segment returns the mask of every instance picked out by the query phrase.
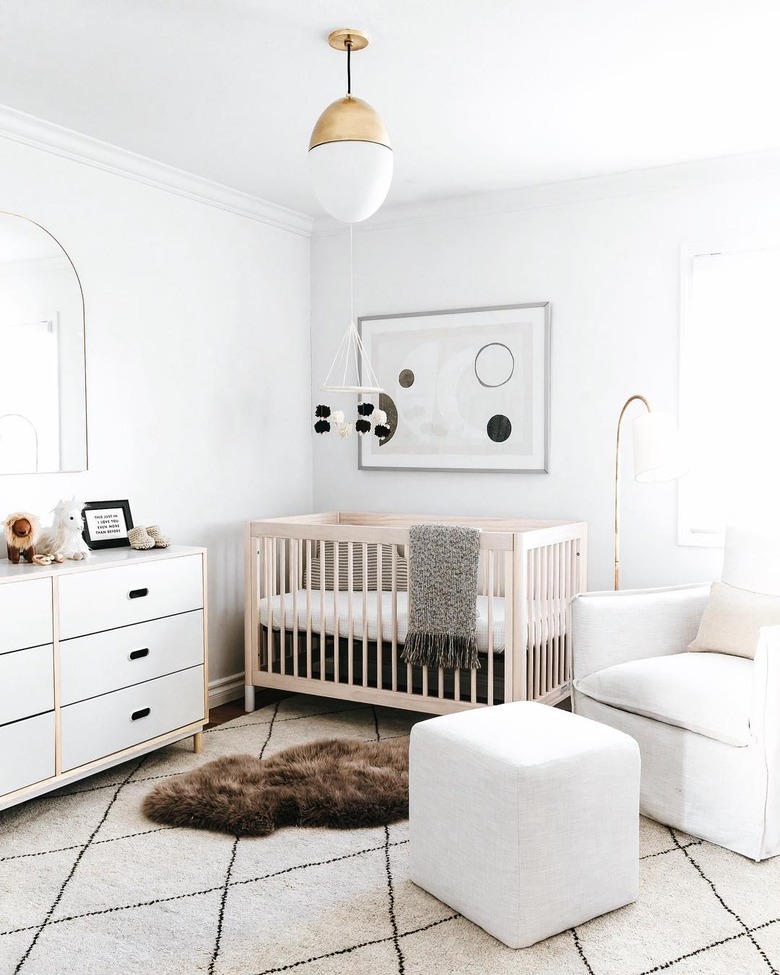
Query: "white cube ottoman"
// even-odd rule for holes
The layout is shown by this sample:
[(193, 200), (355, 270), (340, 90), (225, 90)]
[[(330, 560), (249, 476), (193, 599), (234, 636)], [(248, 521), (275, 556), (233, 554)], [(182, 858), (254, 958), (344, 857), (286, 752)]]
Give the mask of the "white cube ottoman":
[(523, 702), (461, 712), (417, 723), (412, 730), (410, 750), (410, 876), (413, 881), (510, 947), (526, 947), (580, 923), (637, 900), (640, 754), (635, 740), (607, 726), (549, 706)]

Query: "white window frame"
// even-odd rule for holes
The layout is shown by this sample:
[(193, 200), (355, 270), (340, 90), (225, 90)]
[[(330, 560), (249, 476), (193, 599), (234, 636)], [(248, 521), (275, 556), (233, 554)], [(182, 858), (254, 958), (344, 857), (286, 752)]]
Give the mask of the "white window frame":
[[(693, 262), (696, 257), (735, 254), (773, 250), (780, 250), (780, 239), (771, 238), (762, 240), (750, 239), (732, 240), (727, 243), (704, 243), (698, 246), (684, 246), (680, 248), (680, 310), (678, 342), (678, 397), (679, 411), (678, 420), (681, 432), (685, 437), (686, 425), (687, 392), (684, 386), (687, 354), (686, 337), (692, 316), (693, 298), (692, 292), (693, 280)], [(691, 507), (694, 502), (684, 476), (678, 483), (678, 545), (721, 549), (724, 545), (724, 531), (696, 526)]]

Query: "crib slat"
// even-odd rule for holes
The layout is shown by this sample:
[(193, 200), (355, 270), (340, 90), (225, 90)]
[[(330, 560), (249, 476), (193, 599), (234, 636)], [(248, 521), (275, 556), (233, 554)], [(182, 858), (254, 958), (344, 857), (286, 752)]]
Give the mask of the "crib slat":
[(534, 595), (532, 607), (534, 614), (534, 640), (533, 663), (533, 698), (537, 700), (541, 693), (540, 682), (539, 652), (540, 638), (540, 613), (539, 606), (541, 586), (541, 554), (539, 548), (534, 548)]
[(538, 549), (534, 548), (531, 551), (531, 567), (528, 601), (528, 608), (529, 618), (532, 622), (530, 641), (529, 664), (530, 668), (529, 683), (529, 693), (531, 701), (539, 697), (537, 649), (538, 641), (538, 623), (535, 604), (538, 599), (539, 587), (538, 558)]
[[(407, 662), (406, 669), (406, 695), (412, 694), (413, 690), (413, 669), (411, 664)], [(411, 587), (411, 576), (413, 568), (409, 560), (409, 550), (407, 544), (404, 549), (404, 554), (407, 559), (408, 573), (408, 586)], [(410, 609), (409, 594), (410, 589), (407, 590), (407, 632), (408, 630)]]
[(546, 643), (547, 669), (548, 675), (547, 679), (548, 691), (554, 690), (556, 684), (555, 680), (554, 657), (555, 646), (554, 645), (556, 629), (555, 624), (556, 605), (555, 596), (555, 565), (556, 545), (550, 545), (548, 555), (548, 599), (546, 607), (546, 618), (547, 628)]
[[(487, 559), (489, 556), (489, 550), (480, 551), (478, 566), (478, 576), (481, 580), (478, 590), (480, 595), (487, 596)], [(472, 703), (476, 703), (477, 683), (476, 679), (477, 673), (476, 668), (470, 668), (469, 689), (469, 699)]]
[[(428, 668), (423, 666), (423, 693), (427, 698), (428, 694)], [(439, 688), (440, 686), (439, 697), (444, 697), (444, 671), (439, 667)], [(407, 627), (409, 623), (409, 594), (407, 591), (406, 599)], [(412, 670), (412, 676), (415, 673)]]
[(291, 562), (292, 612), (293, 616), (292, 629), (293, 673), (295, 677), (299, 676), (298, 654), (299, 652), (299, 628), (298, 597), (300, 585), (299, 572), (299, 543), (293, 540), (291, 543)]
[(364, 687), (368, 685), (368, 620), (367, 601), (368, 579), (367, 567), (368, 553), (368, 546), (366, 542), (362, 542), (362, 618), (363, 622), (362, 631), (362, 682)]
[(319, 605), (320, 617), (320, 672), (319, 677), (320, 681), (326, 680), (326, 656), (325, 597), (325, 578), (326, 550), (327, 542), (321, 541), (319, 547), (320, 595)]
[(348, 608), (348, 632), (347, 636), (348, 652), (348, 686), (354, 685), (354, 661), (353, 657), (354, 641), (353, 582), (354, 560), (354, 543), (350, 540), (347, 544), (347, 562), (348, 588), (347, 592)]
[(391, 691), (397, 691), (398, 665), (398, 623), (397, 600), (398, 596), (397, 585), (397, 546), (392, 544), (391, 549), (391, 661)]
[(543, 587), (542, 598), (540, 602), (540, 608), (542, 616), (542, 627), (540, 652), (543, 664), (542, 671), (542, 694), (546, 694), (550, 691), (552, 682), (551, 667), (551, 645), (549, 619), (551, 603), (551, 593), (550, 578), (552, 549), (547, 544), (543, 550)]
[(561, 601), (560, 586), (560, 567), (562, 546), (560, 542), (554, 546), (555, 553), (554, 574), (554, 612), (553, 616), (554, 636), (554, 667), (553, 671), (555, 688), (560, 685), (560, 680), (558, 674), (558, 668), (560, 644), (561, 623), (560, 614)]
[(306, 539), (306, 564), (307, 568), (306, 591), (305, 599), (306, 605), (306, 676), (312, 679), (312, 625), (311, 602), (311, 583), (312, 561), (312, 543), (311, 539)]
[(565, 593), (566, 542), (561, 542), (560, 547), (560, 557), (558, 587), (559, 599), (558, 633), (557, 648), (557, 681), (559, 685), (565, 681), (564, 670), (564, 660), (565, 652), (567, 601)]
[[(572, 540), (571, 547), (569, 569), (569, 574), (568, 595), (571, 597), (574, 593), (578, 591), (577, 568), (577, 542)], [(570, 680), (571, 646), (571, 638), (569, 634), (567, 641), (566, 664), (566, 680)]]
[(339, 618), (340, 602), (339, 598), (340, 592), (340, 557), (341, 553), (339, 541), (334, 541), (334, 588), (333, 597), (334, 619), (333, 651), (334, 665), (333, 663), (334, 682), (338, 685), (340, 674), (340, 648), (339, 644), (340, 632), (340, 622)]
[(270, 661), (271, 653), (270, 633), (273, 627), (273, 606), (271, 601), (270, 586), (269, 547), (267, 537), (262, 537), (262, 589), (266, 605), (267, 621), (264, 628), (265, 632), (260, 636), (265, 638), (266, 658), (266, 668), (270, 673), (271, 667)]
[[(494, 701), (494, 691), (493, 687), (494, 675), (494, 573), (495, 552), (490, 550), (487, 554), (488, 562), (488, 572), (487, 587), (488, 595), (487, 618), (488, 627), (487, 648), (487, 704), (492, 705)], [(506, 619), (505, 621), (505, 643), (506, 641)]]
[[(525, 642), (516, 640), (515, 614), (516, 615), (514, 579), (514, 565), (516, 556), (515, 552), (509, 552), (504, 555), (503, 587), (505, 599), (505, 622), (504, 653), (503, 661), (504, 673), (503, 702), (513, 701), (515, 666), (520, 666), (517, 659), (522, 660), (525, 650)], [(521, 609), (522, 590), (518, 595), (517, 611)]]
[(283, 538), (279, 540), (279, 593), (280, 615), (280, 674), (286, 675), (286, 606), (285, 600), (286, 594), (286, 558), (287, 540)]
[(383, 545), (380, 543), (376, 545), (377, 567), (377, 639), (376, 643), (377, 647), (377, 688), (382, 689), (383, 685), (383, 639), (384, 639), (382, 618), (383, 604)]

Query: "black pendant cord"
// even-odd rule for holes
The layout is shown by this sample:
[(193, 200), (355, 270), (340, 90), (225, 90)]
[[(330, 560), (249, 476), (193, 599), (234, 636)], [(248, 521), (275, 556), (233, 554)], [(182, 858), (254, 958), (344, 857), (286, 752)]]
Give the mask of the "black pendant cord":
[(346, 40), (347, 62), (347, 96), (351, 95), (351, 54), (352, 44), (351, 40)]

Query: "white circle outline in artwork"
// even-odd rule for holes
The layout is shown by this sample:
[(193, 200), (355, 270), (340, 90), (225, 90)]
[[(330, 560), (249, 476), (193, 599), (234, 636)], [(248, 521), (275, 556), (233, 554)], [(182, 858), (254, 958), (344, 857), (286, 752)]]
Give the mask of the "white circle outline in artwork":
[[(474, 370), (476, 378), (481, 385), (486, 388), (497, 388), (507, 383), (511, 378), (514, 372), (515, 366), (515, 359), (511, 349), (503, 343), (497, 342), (485, 344), (477, 353), (474, 360)], [(491, 364), (494, 371), (499, 366), (505, 363), (509, 370), (508, 374), (504, 378), (497, 382), (486, 382), (480, 375), (478, 366), (480, 357), (489, 349), (495, 348), (505, 350), (510, 360), (506, 363), (506, 356), (501, 355), (501, 361)], [(492, 379), (498, 377), (487, 377)]]

